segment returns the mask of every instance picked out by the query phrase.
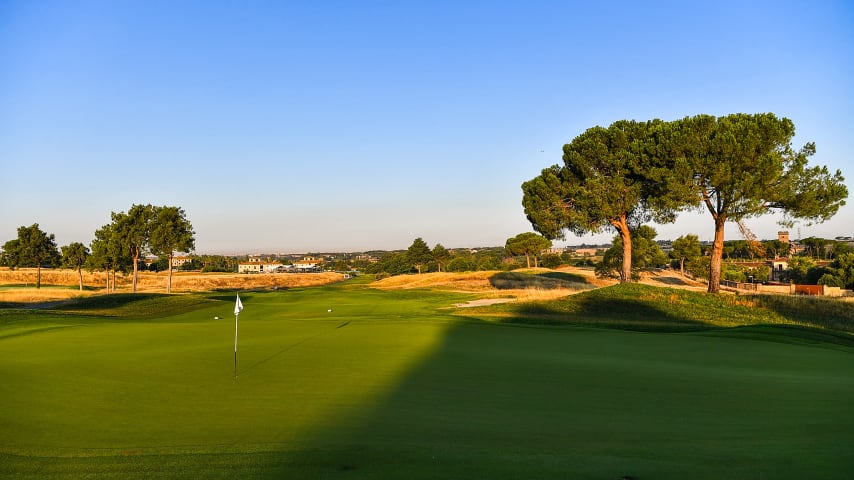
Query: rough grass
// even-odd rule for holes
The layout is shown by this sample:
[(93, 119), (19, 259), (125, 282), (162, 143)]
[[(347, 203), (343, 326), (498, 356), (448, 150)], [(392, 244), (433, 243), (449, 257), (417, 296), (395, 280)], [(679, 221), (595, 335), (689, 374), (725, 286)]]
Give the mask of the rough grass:
[(21, 285), (6, 285), (0, 287), (0, 308), (10, 308), (23, 305), (67, 300), (73, 298), (95, 294), (92, 290), (85, 290), (81, 292), (77, 287), (55, 286), (44, 286), (38, 290), (34, 286)]
[(470, 309), (466, 314), (510, 322), (563, 325), (585, 325), (647, 331), (684, 331), (752, 325), (790, 325), (837, 331), (845, 338), (854, 338), (854, 310), (843, 299), (770, 296), (766, 295), (743, 296), (715, 294), (637, 284), (625, 284), (602, 288), (555, 300), (506, 304)]
[(528, 302), (553, 300), (594, 288), (596, 284), (592, 276), (580, 270), (571, 272), (542, 269), (522, 269), (510, 272), (500, 271), (488, 271), (457, 273), (438, 272), (416, 275), (403, 275), (385, 278), (373, 283), (373, 287), (386, 290), (409, 289), (438, 289), (451, 291), (477, 293), (480, 297), (490, 299), (510, 299), (517, 302)]
[(489, 279), (498, 272), (492, 271), (481, 271), (477, 272), (456, 273), (444, 272), (434, 272), (417, 275), (399, 275), (384, 278), (373, 283), (372, 287), (380, 289), (402, 289), (425, 288), (437, 288), (470, 292), (478, 292), (487, 291), (492, 289)]

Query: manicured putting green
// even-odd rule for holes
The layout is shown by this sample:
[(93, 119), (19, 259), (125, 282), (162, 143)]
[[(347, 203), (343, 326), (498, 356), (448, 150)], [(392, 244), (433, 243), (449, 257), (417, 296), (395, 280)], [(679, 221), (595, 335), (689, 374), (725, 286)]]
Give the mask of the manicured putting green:
[(453, 315), (449, 306), (465, 297), (432, 291), (377, 291), (363, 285), (243, 294), (237, 379), (232, 378), (233, 296), (218, 293), (205, 307), (158, 319), (37, 313), (3, 315), (0, 339), (0, 474), (18, 478), (459, 478), (711, 478), (754, 479), (850, 478), (854, 472), (851, 446), (854, 442), (854, 349), (844, 346), (773, 341), (784, 337), (752, 332), (670, 334), (492, 324)]

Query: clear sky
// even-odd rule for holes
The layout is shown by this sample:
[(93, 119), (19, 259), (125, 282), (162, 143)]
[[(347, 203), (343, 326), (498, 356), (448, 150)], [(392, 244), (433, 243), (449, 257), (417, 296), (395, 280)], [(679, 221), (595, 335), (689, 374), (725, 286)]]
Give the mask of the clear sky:
[[(0, 2), (0, 243), (16, 237), (16, 227), (37, 223), (61, 245), (76, 241), (88, 244), (111, 214), (141, 203), (182, 206), (194, 225), (199, 253), (346, 251), (407, 248), (416, 237), (450, 247), (503, 245), (507, 238), (532, 229), (521, 208), (521, 183), (561, 160), (561, 147), (588, 128), (622, 119), (677, 119), (688, 115), (771, 112), (795, 121), (795, 147), (814, 140), (818, 149), (811, 162), (842, 170), (854, 195), (854, 3), (847, 1), (590, 2), (586, 1), (314, 1), (4, 1)], [(854, 235), (854, 198), (829, 223), (791, 228), (792, 237)], [(708, 214), (683, 214), (674, 225), (657, 226), (660, 240), (692, 233), (704, 240), (712, 238), (713, 224)], [(775, 238), (778, 227), (771, 216), (748, 223), (759, 238)], [(610, 233), (569, 238), (557, 245), (609, 241)], [(736, 225), (729, 225), (727, 238), (740, 238)]]

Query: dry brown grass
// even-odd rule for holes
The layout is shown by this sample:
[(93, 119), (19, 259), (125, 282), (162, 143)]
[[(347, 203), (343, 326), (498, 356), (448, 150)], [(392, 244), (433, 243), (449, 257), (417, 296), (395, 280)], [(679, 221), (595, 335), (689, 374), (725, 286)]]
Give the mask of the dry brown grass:
[[(257, 289), (288, 288), (314, 286), (327, 284), (342, 280), (345, 277), (341, 274), (328, 272), (320, 273), (245, 274), (223, 273), (203, 273), (181, 272), (172, 274), (172, 292), (183, 292), (209, 291), (225, 289)], [(147, 273), (139, 276), (138, 290), (147, 291), (165, 291), (168, 274), (163, 272), (157, 273)], [(129, 275), (126, 282), (129, 286), (131, 280)]]
[[(77, 271), (64, 269), (42, 269), (41, 280), (42, 287), (61, 286), (70, 288), (35, 288), (37, 276), (36, 269), (16, 269), (0, 268), (0, 286), (7, 286), (0, 290), (0, 302), (42, 302), (62, 300), (82, 295), (92, 295), (106, 292), (106, 275), (102, 273), (94, 273), (83, 272), (83, 279), (86, 290), (82, 292), (77, 289), (79, 279)], [(335, 273), (276, 274), (263, 274), (251, 275), (247, 274), (174, 272), (172, 279), (172, 293), (223, 290), (244, 290), (301, 287), (321, 285), (343, 280), (343, 275)], [(138, 292), (165, 292), (168, 273), (139, 272)], [(132, 275), (116, 275), (117, 292), (131, 292)]]
[[(0, 268), (0, 285), (12, 285), (35, 286), (37, 281), (37, 269), (33, 268), (24, 268), (12, 270), (8, 268)], [(42, 285), (74, 286), (78, 285), (79, 279), (78, 274), (75, 270), (63, 269), (42, 269), (41, 274), (41, 281)], [(83, 278), (84, 286), (91, 287), (103, 287), (105, 280), (104, 274), (95, 274), (83, 271)]]
[(373, 287), (381, 289), (442, 288), (458, 291), (471, 292), (481, 292), (495, 290), (488, 279), (498, 272), (492, 271), (481, 271), (479, 272), (451, 273), (445, 272), (437, 272), (414, 275), (401, 275), (385, 278), (372, 283)]
[(91, 291), (83, 291), (67, 289), (58, 289), (54, 288), (38, 289), (34, 287), (20, 287), (0, 290), (0, 303), (28, 303), (35, 304), (66, 300), (82, 296), (88, 296), (95, 293)]
[[(480, 294), (482, 299), (508, 299), (518, 302), (548, 301), (578, 293), (583, 290), (564, 288), (543, 289), (539, 288), (499, 289), (490, 282), (490, 278), (501, 272), (497, 271), (480, 271), (460, 273), (436, 272), (417, 275), (403, 275), (390, 277), (374, 282), (371, 286), (382, 289), (443, 288), (454, 291)], [(592, 272), (576, 269), (562, 269), (561, 271), (572, 273), (579, 273), (587, 278), (591, 284), (598, 286), (601, 282), (597, 281)], [(516, 270), (522, 273), (536, 274), (552, 271), (547, 269), (532, 269)]]

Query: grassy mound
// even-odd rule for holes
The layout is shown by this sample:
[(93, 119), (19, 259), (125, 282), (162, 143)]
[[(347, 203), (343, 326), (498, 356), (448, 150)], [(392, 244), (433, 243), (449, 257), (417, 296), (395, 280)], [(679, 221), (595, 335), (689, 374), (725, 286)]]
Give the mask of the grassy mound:
[(646, 331), (686, 331), (712, 328), (767, 324), (780, 325), (794, 325), (831, 330), (854, 335), (854, 309), (840, 299), (795, 297), (715, 295), (679, 289), (656, 287), (634, 283), (610, 286), (548, 301), (506, 304), (477, 309), (465, 313), (486, 318), (499, 318), (510, 322), (544, 324), (572, 324)]
[(555, 271), (547, 271), (534, 273), (520, 272), (500, 272), (493, 275), (488, 279), (492, 286), (500, 290), (517, 289), (543, 289), (547, 290), (554, 289), (585, 290), (593, 288), (588, 278), (578, 274)]
[(553, 290), (557, 289), (572, 290), (584, 290), (593, 288), (593, 276), (569, 271), (559, 271), (544, 269), (523, 269), (514, 271), (487, 271), (456, 273), (446, 272), (438, 272), (416, 275), (400, 275), (381, 279), (372, 285), (377, 288), (388, 289), (441, 288), (461, 291), (480, 292), (492, 290)]

